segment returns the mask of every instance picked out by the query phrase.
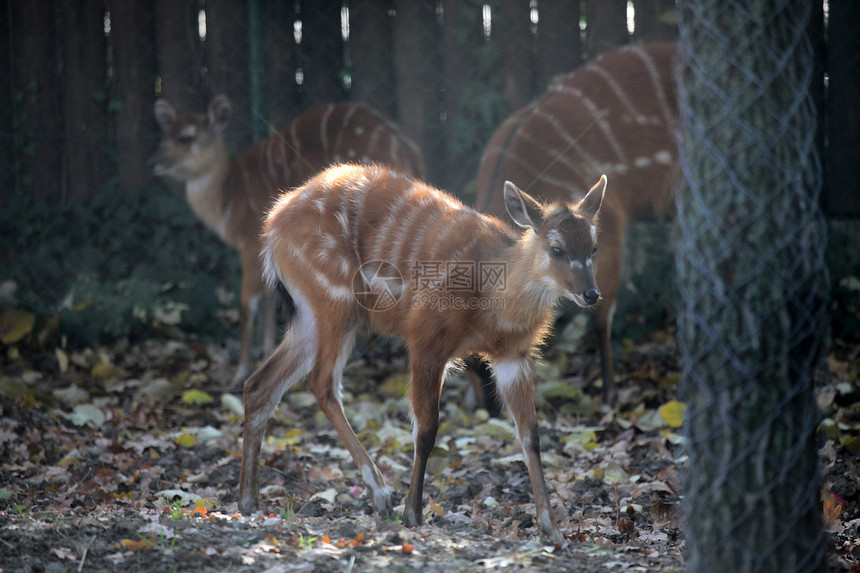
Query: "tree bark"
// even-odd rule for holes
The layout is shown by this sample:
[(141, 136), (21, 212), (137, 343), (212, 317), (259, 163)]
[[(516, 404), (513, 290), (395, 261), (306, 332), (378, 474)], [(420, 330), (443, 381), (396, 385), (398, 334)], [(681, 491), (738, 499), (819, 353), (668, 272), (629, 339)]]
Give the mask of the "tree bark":
[(755, 0), (731, 6), (706, 0), (690, 0), (681, 4), (681, 53), (685, 64), (682, 82), (682, 163), (688, 187), (677, 196), (681, 234), (676, 250), (681, 303), (678, 320), (684, 394), (688, 402), (687, 434), (690, 466), (685, 507), (691, 571), (823, 571), (825, 567), (819, 497), (819, 473), (814, 440), (818, 415), (813, 390), (813, 371), (820, 354), (827, 288), (824, 253), (825, 234), (818, 205), (822, 177), (815, 146), (816, 123), (810, 95), (812, 52), (806, 35), (809, 3), (804, 0), (788, 0), (776, 8), (770, 0)]

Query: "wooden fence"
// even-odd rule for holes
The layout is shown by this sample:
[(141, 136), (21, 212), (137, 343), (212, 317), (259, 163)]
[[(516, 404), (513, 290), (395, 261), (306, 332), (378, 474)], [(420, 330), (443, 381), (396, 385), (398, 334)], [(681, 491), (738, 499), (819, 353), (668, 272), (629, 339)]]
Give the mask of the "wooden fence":
[[(133, 189), (153, 180), (145, 163), (156, 147), (159, 135), (151, 112), (155, 97), (166, 96), (180, 107), (204, 108), (213, 94), (224, 93), (234, 102), (234, 115), (229, 132), (234, 152), (271, 129), (279, 129), (304, 108), (317, 103), (338, 100), (367, 101), (395, 119), (424, 148), (431, 183), (461, 193), (476, 174), (478, 157), (493, 130), (509, 113), (542, 92), (555, 75), (570, 71), (586, 59), (632, 41), (671, 40), (675, 35), (673, 0), (293, 0), (289, 2), (245, 0), (4, 0), (3, 46), (0, 82), (0, 137), (3, 147), (0, 163), (0, 206), (9, 194), (29, 193), (53, 201), (90, 196), (106, 186)], [(860, 93), (857, 69), (860, 4), (851, 0), (830, 0), (830, 27), (824, 44), (823, 8), (812, 31), (820, 46), (820, 78), (829, 73), (829, 92), (822, 92), (822, 110), (826, 110), (821, 146), (829, 173), (824, 202), (832, 215), (860, 214), (860, 194), (856, 189), (860, 151), (860, 123), (853, 105)]]

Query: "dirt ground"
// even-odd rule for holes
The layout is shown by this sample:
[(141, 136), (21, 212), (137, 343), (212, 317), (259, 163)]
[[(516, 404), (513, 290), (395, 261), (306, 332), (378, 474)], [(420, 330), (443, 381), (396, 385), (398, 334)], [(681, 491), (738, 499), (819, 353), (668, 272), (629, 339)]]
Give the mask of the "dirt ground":
[[(680, 497), (685, 461), (674, 398), (678, 374), (675, 345), (667, 335), (629, 349), (623, 355), (621, 405), (614, 413), (600, 408), (596, 355), (567, 353), (563, 346), (548, 353), (537, 372), (543, 462), (555, 512), (567, 541), (561, 547), (542, 544), (535, 525), (531, 486), (510, 422), (468, 407), (466, 378), (456, 375), (445, 384), (439, 441), (428, 468), (425, 496), (426, 525), (411, 530), (402, 526), (397, 515), (378, 517), (369, 505), (354, 463), (304, 387), (289, 392), (270, 425), (261, 478), (263, 512), (253, 517), (239, 516), (236, 502), (240, 465), (241, 399), (222, 391), (231, 375), (227, 350), (190, 341), (158, 340), (78, 350), (5, 348), (0, 376), (0, 572), (119, 571), (457, 571), (680, 571), (685, 566)], [(412, 455), (411, 434), (403, 392), (406, 384), (402, 347), (383, 339), (366, 339), (345, 373), (346, 413), (394, 492), (395, 506), (405, 498)], [(826, 513), (833, 570), (860, 570), (857, 530), (860, 519), (857, 434), (856, 351), (843, 350), (822, 378), (820, 404), (832, 426), (822, 448)]]

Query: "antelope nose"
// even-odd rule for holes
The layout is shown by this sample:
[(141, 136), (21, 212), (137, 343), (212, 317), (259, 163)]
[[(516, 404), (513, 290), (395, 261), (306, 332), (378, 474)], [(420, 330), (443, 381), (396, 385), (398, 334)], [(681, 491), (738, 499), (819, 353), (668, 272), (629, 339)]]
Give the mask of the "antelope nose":
[(599, 301), (600, 297), (600, 292), (596, 289), (588, 289), (583, 295), (585, 302), (589, 305), (594, 305)]

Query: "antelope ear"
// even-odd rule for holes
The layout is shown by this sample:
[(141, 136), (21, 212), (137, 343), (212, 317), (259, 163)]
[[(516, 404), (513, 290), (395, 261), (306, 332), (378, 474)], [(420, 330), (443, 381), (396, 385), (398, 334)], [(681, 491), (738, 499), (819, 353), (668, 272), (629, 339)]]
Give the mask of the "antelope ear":
[(223, 95), (217, 95), (212, 101), (209, 106), (208, 115), (210, 129), (220, 132), (225, 129), (232, 113), (232, 106), (228, 98)]
[(505, 181), (504, 192), (506, 207), (509, 214), (515, 223), (522, 228), (530, 228), (534, 230), (543, 222), (543, 209), (540, 203), (524, 192), (519, 189), (510, 181)]
[(154, 113), (156, 121), (163, 132), (167, 132), (176, 119), (176, 108), (166, 99), (160, 98), (156, 100), (154, 107)]
[(593, 220), (597, 215), (600, 209), (604, 197), (607, 184), (607, 176), (601, 175), (599, 181), (593, 186), (582, 200), (577, 205), (576, 211)]

